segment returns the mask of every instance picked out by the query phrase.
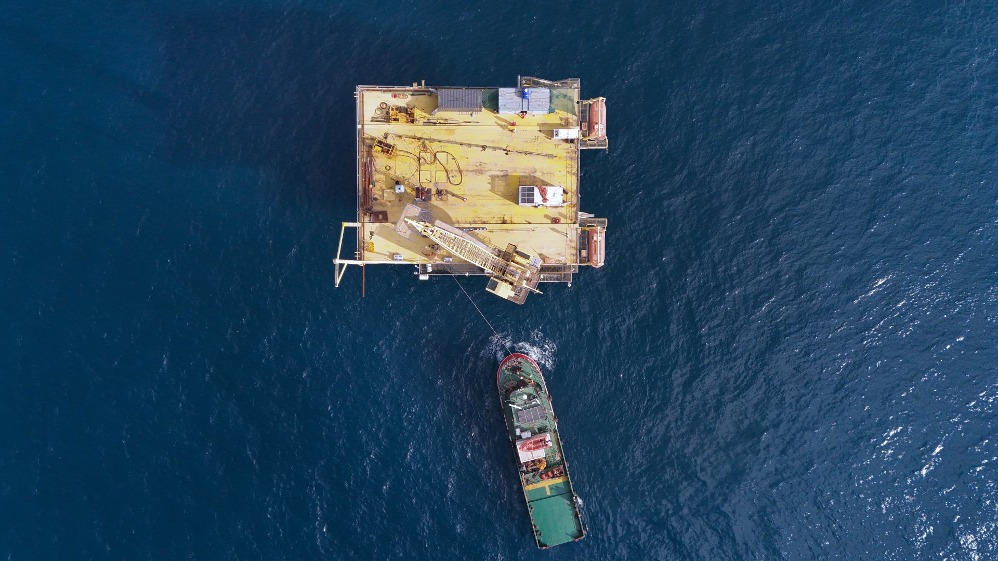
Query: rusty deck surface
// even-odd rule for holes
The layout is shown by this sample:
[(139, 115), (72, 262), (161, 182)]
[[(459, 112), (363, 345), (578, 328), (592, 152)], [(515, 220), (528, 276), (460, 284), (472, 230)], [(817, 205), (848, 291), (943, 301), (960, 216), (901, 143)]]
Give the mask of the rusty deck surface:
[[(511, 243), (539, 256), (545, 265), (574, 265), (578, 263), (579, 146), (573, 141), (553, 138), (555, 129), (578, 129), (578, 88), (551, 88), (550, 112), (542, 114), (498, 114), (495, 106), (469, 111), (439, 110), (437, 88), (361, 86), (357, 88), (358, 243), (357, 257), (362, 262), (451, 263), (455, 259), (421, 236), (401, 235), (397, 227), (403, 212), (418, 212), (421, 219), (432, 223), (438, 220), (465, 231), (485, 243), (502, 249)], [(518, 205), (518, 190), (521, 185), (550, 185), (564, 188), (564, 207), (531, 207)], [(488, 100), (498, 88), (475, 88)], [(402, 193), (397, 192), (395, 184), (402, 184)]]

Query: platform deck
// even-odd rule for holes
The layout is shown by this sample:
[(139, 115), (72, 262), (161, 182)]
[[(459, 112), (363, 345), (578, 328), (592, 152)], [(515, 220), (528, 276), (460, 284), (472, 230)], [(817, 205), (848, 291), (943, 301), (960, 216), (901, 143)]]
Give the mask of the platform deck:
[[(431, 245), (430, 241), (419, 236), (401, 237), (395, 227), (407, 205), (416, 204), (431, 218), (465, 230), (486, 243), (502, 249), (511, 243), (539, 256), (545, 265), (573, 265), (578, 263), (579, 146), (572, 140), (554, 139), (554, 129), (578, 129), (578, 88), (551, 89), (551, 111), (542, 115), (498, 114), (488, 107), (498, 88), (480, 88), (485, 107), (478, 111), (438, 110), (436, 88), (361, 86), (357, 88), (358, 220), (358, 259), (365, 262), (442, 263), (455, 258)], [(564, 190), (564, 207), (527, 207), (518, 205), (518, 188), (523, 185), (560, 185)], [(403, 115), (401, 122), (390, 118), (393, 111)], [(421, 188), (429, 191), (429, 197), (417, 198)], [(396, 193), (395, 183), (402, 183), (403, 193)], [(377, 145), (392, 147), (382, 151)]]

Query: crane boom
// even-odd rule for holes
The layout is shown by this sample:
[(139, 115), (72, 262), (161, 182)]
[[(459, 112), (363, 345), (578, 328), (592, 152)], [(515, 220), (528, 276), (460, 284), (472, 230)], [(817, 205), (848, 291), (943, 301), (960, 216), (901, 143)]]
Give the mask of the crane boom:
[(539, 270), (541, 261), (538, 256), (528, 254), (517, 249), (515, 245), (509, 244), (505, 250), (500, 250), (477, 240), (462, 236), (443, 228), (410, 218), (405, 218), (405, 222), (420, 233), (456, 256), (483, 269), (491, 275), (487, 290), (497, 295), (519, 304), (523, 303), (530, 291), (540, 293), (536, 288), (540, 279)]

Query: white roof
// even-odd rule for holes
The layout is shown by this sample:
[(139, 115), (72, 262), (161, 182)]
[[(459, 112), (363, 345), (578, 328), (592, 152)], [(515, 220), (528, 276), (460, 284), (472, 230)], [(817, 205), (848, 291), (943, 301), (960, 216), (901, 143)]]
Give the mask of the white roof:
[(518, 204), (521, 206), (535, 206), (558, 207), (565, 205), (563, 187), (559, 186), (520, 186), (519, 191)]

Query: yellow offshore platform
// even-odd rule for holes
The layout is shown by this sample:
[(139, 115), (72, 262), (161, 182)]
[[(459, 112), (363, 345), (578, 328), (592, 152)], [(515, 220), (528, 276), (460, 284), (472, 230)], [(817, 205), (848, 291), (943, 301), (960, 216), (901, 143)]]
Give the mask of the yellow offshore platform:
[[(356, 92), (357, 138), (357, 222), (343, 222), (335, 260), (335, 282), (338, 287), (348, 265), (415, 264), (421, 280), (436, 275), (488, 275), (488, 291), (520, 304), (542, 282), (571, 282), (580, 265), (603, 266), (606, 221), (579, 210), (579, 163), (580, 149), (607, 149), (605, 98), (581, 100), (579, 79), (553, 81), (521, 76), (515, 88), (428, 87), (417, 83), (407, 87), (358, 85)], [(356, 250), (351, 259), (341, 256), (346, 229), (356, 230)]]

